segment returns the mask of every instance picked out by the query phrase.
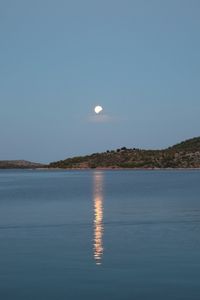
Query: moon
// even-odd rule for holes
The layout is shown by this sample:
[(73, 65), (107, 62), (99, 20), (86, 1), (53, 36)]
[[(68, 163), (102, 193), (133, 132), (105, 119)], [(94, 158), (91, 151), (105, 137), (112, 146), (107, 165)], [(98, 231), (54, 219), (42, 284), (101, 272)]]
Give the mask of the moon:
[(97, 105), (94, 109), (95, 113), (98, 114), (103, 110), (103, 107), (99, 105)]

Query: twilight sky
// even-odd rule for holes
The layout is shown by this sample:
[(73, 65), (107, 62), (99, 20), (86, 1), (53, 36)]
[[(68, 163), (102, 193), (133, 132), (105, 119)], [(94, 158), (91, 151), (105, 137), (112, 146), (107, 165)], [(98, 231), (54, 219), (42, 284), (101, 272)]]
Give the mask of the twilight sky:
[[(87, 154), (120, 147), (163, 148), (187, 138), (200, 136), (200, 0), (91, 0), (0, 0), (0, 7), (0, 159), (24, 159), (45, 162), (63, 159), (70, 156)], [(104, 107), (103, 113), (98, 119), (93, 115), (93, 107), (98, 104)]]

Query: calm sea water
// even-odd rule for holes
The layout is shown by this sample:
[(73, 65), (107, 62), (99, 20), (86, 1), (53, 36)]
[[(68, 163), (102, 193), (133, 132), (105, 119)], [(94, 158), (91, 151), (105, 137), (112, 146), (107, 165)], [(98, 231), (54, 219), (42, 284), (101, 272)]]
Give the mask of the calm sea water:
[(0, 171), (0, 300), (46, 300), (107, 299), (111, 300), (142, 299), (186, 299), (191, 300), (200, 298), (200, 171), (17, 171)]

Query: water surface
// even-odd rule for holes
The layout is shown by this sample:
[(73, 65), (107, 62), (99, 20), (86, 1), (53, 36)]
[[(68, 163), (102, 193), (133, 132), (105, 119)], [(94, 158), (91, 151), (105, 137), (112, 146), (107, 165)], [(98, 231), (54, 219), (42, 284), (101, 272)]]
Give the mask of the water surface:
[(5, 170), (0, 172), (0, 299), (7, 300), (83, 299), (125, 299), (186, 299), (191, 300), (200, 298), (200, 171), (31, 171)]

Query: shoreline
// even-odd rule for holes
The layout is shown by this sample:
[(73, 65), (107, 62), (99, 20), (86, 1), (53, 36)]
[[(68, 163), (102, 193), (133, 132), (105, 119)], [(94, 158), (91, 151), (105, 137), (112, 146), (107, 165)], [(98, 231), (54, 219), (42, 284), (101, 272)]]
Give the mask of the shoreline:
[(192, 167), (190, 168), (186, 167), (188, 168), (131, 168), (105, 167), (98, 167), (96, 168), (0, 168), (0, 171), (6, 170), (11, 170), (36, 171), (124, 171), (122, 170), (126, 171), (130, 170), (131, 171), (180, 171), (178, 170), (183, 171), (200, 170), (200, 167), (196, 168)]

